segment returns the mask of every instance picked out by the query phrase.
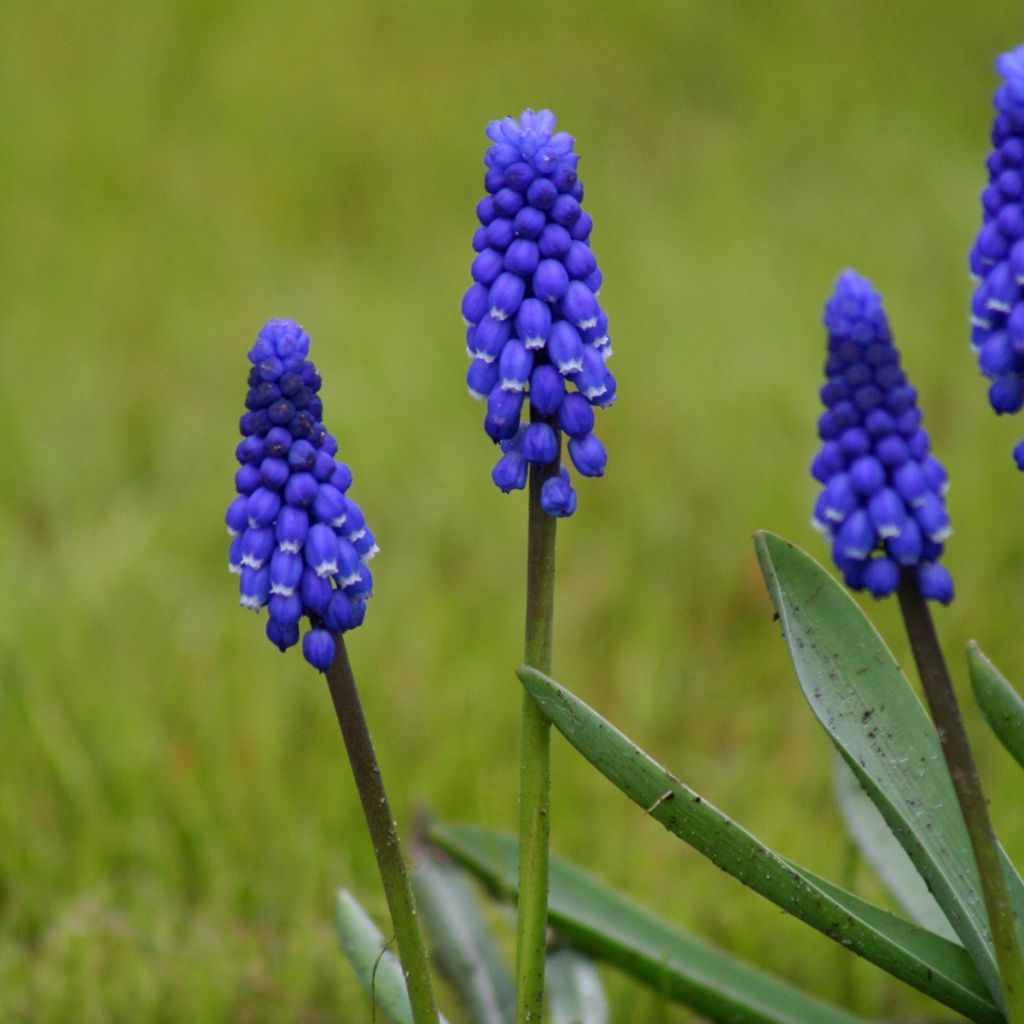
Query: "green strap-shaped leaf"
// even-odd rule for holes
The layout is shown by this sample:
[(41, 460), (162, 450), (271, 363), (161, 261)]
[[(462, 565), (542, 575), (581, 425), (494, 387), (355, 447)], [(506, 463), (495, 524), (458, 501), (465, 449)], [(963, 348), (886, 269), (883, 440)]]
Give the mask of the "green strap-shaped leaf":
[[(1000, 1006), (1001, 986), (977, 870), (970, 841), (934, 726), (882, 639), (852, 598), (820, 565), (789, 542), (765, 532), (756, 537), (757, 552), (804, 695), (826, 731), (921, 874)], [(1004, 855), (1011, 897), (1018, 911), (1024, 903), (1024, 883)]]
[(670, 773), (582, 701), (548, 677), (524, 665), (517, 671), (522, 682), (558, 730), (603, 774), (656, 820), (723, 869), (791, 914), (926, 994), (977, 1021), (998, 1022), (1004, 1018), (963, 948), (860, 899), (775, 853)]
[[(336, 926), (342, 948), (364, 988), (379, 1008), (393, 1024), (414, 1024), (402, 969), (398, 957), (387, 949), (383, 936), (368, 915), (348, 891), (338, 890), (336, 906)], [(439, 1024), (447, 1024), (442, 1016)]]
[(545, 967), (545, 986), (549, 1010), (548, 1016), (549, 1024), (608, 1024), (609, 1012), (607, 1000), (601, 980), (594, 963), (586, 956), (571, 948), (558, 948), (548, 954)]
[(977, 701), (997, 738), (1020, 765), (1024, 768), (1024, 701), (991, 661), (981, 650), (976, 643), (971, 642), (968, 647), (968, 662), (972, 687)]
[(425, 847), (418, 852), (419, 865), (411, 876), (420, 913), (431, 939), (435, 958), (440, 969), (453, 985), (474, 1024), (513, 1024), (515, 1017), (515, 995), (514, 984), (480, 913), (476, 899), (466, 883), (464, 873), (451, 863), (442, 861), (436, 850)]
[(844, 759), (837, 753), (833, 755), (834, 787), (837, 802), (848, 830), (864, 857), (899, 904), (915, 922), (938, 934), (956, 942), (955, 933), (907, 854), (897, 841), (883, 818)]
[[(858, 1024), (862, 1019), (810, 996), (679, 929), (634, 904), (561, 858), (552, 857), (550, 867), (549, 915), (553, 928), (573, 947), (616, 966), (675, 1001), (686, 1004), (710, 1019), (748, 1024)], [(434, 825), (429, 836), (500, 895), (514, 894), (518, 885), (516, 838), (474, 826)], [(1003, 1020), (991, 1005), (985, 1010), (983, 985), (978, 999), (961, 1002), (979, 1008), (977, 1020), (995, 1023)], [(748, 861), (750, 870), (761, 865)], [(973, 970), (965, 956), (966, 971)]]

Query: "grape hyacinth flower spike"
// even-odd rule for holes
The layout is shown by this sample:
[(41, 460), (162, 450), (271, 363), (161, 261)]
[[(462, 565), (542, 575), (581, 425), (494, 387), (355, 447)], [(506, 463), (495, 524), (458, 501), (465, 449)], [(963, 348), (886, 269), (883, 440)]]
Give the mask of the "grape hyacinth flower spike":
[[(972, 341), (982, 373), (992, 381), (988, 392), (990, 404), (997, 414), (1018, 412), (1024, 405), (1024, 45), (997, 58), (997, 68), (1004, 80), (994, 95), (995, 117), (991, 132), (993, 149), (987, 159), (988, 183), (981, 195), (983, 223), (970, 254), (970, 269), (977, 281), (971, 310)], [(1024, 471), (1024, 440), (1013, 449), (1018, 467)]]
[(267, 636), (282, 651), (298, 643), (302, 619), (310, 624), (301, 643), (306, 660), (322, 673), (334, 661), (335, 637), (362, 623), (373, 580), (367, 564), (378, 549), (357, 504), (347, 494), (353, 476), (347, 466), (334, 458), (339, 445), (322, 423), (321, 378), (308, 357), (310, 338), (294, 320), (269, 320), (247, 355), (252, 365), (240, 429), (243, 436), (235, 451), (240, 466), (234, 477), (238, 495), (227, 508), (226, 520), (230, 537), (229, 570), (240, 575), (240, 604), (255, 611), (268, 607)]
[(438, 1024), (426, 953), (397, 833), (342, 635), (362, 623), (373, 582), (367, 563), (378, 550), (359, 507), (347, 493), (353, 477), (347, 466), (335, 459), (339, 444), (323, 425), (319, 374), (308, 356), (311, 339), (293, 319), (272, 319), (265, 324), (247, 355), (252, 364), (236, 455), (240, 465), (235, 475), (236, 498), (229, 504), (225, 518), (230, 536), (229, 568), (240, 576), (240, 604), (257, 612), (268, 607), (267, 636), (282, 652), (298, 643), (303, 618), (309, 623), (301, 644), (306, 661), (325, 674), (373, 844), (405, 973), (414, 1024)]
[(948, 669), (929, 610), (928, 599), (948, 603), (953, 597), (953, 583), (947, 569), (938, 561), (950, 529), (945, 503), (946, 471), (930, 452), (929, 436), (922, 427), (916, 392), (903, 373), (880, 297), (869, 281), (848, 269), (840, 275), (823, 317), (828, 333), (827, 381), (820, 394), (826, 407), (817, 424), (823, 445), (812, 466), (812, 474), (824, 485), (814, 509), (813, 521), (831, 540), (834, 559), (850, 589), (867, 589), (877, 598), (897, 592), (904, 625), (976, 859), (1004, 987), (1009, 1021), (1024, 1022), (1024, 964), (997, 844)]
[[(564, 433), (570, 462), (581, 476), (603, 476), (608, 456), (594, 432), (595, 409), (614, 403), (617, 383), (605, 363), (611, 352), (607, 317), (597, 298), (602, 277), (590, 245), (592, 219), (582, 208), (583, 191), (572, 136), (555, 130), (555, 116), (548, 110), (525, 110), (519, 118), (507, 117), (488, 124), (483, 197), (475, 207), (479, 223), (473, 238), (472, 284), (461, 300), (470, 365), (466, 379), (471, 396), (486, 402), (485, 430), (502, 451), (491, 477), (503, 492), (529, 487), (525, 664), (549, 674), (551, 667), (556, 521), (575, 513), (577, 498), (567, 466), (561, 463)], [(522, 706), (516, 995), (518, 1021), (540, 1022), (543, 1006), (548, 877), (550, 723), (526, 691)]]
[[(485, 195), (476, 206), (479, 224), (473, 238), (472, 284), (461, 301), (470, 365), (466, 379), (471, 396), (486, 402), (485, 431), (503, 452), (491, 476), (502, 491), (525, 488), (529, 465), (547, 469), (541, 495), (542, 508), (549, 516), (570, 516), (576, 508), (576, 493), (560, 460), (561, 434), (568, 435), (568, 458), (582, 476), (602, 476), (608, 456), (594, 432), (594, 408), (610, 406), (616, 398), (616, 380), (605, 364), (611, 352), (607, 318), (597, 298), (602, 277), (590, 245), (592, 219), (582, 208), (583, 187), (578, 177), (573, 137), (555, 130), (555, 116), (549, 111), (524, 110), (519, 119), (509, 117), (491, 122), (486, 131), (492, 143), (485, 154)], [(522, 422), (528, 407), (529, 423)]]
[(823, 317), (828, 333), (827, 381), (820, 391), (825, 408), (817, 427), (823, 444), (812, 465), (812, 474), (823, 486), (814, 509), (813, 524), (831, 540), (833, 557), (849, 588), (869, 591), (879, 599), (897, 591), (902, 575), (912, 574), (921, 596), (947, 604), (955, 593), (949, 572), (939, 561), (950, 526), (944, 497), (948, 478), (943, 466), (930, 452), (929, 436), (922, 426), (915, 389), (907, 382), (880, 297), (869, 281), (848, 269), (840, 275)]

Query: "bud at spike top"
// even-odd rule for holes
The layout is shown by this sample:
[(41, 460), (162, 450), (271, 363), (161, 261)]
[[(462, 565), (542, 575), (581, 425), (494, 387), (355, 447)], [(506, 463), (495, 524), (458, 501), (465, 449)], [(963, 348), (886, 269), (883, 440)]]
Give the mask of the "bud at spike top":
[[(474, 239), (473, 283), (462, 299), (461, 312), (468, 326), (467, 349), (472, 361), (466, 381), (472, 397), (487, 401), (486, 432), (504, 451), (492, 475), (496, 484), (505, 492), (525, 486), (526, 463), (542, 466), (557, 462), (562, 430), (587, 441), (571, 450), (573, 464), (584, 475), (602, 475), (605, 456), (599, 441), (592, 435), (593, 407), (606, 407), (615, 400), (615, 380), (604, 364), (611, 351), (605, 315), (596, 296), (602, 277), (590, 246), (591, 218), (580, 206), (583, 194), (571, 135), (554, 131), (556, 117), (549, 111), (525, 110), (518, 119), (508, 117), (490, 123), (486, 132), (492, 143), (485, 156), (485, 196), (476, 207), (480, 227)], [(577, 498), (562, 464), (557, 482), (552, 484), (544, 508), (550, 515), (572, 515)], [(528, 401), (531, 418), (550, 424), (550, 432), (520, 430)]]
[(993, 149), (987, 160), (988, 183), (981, 196), (983, 224), (970, 253), (970, 270), (977, 280), (971, 311), (971, 338), (982, 374), (990, 379), (989, 400), (997, 414), (1018, 412), (1024, 405), (1024, 45), (1000, 56), (995, 64), (1004, 81), (996, 91), (993, 100), (996, 111), (991, 133)]
[(236, 476), (237, 497), (230, 503), (225, 519), (232, 538), (228, 567), (240, 575), (240, 602), (256, 611), (268, 606), (267, 637), (282, 650), (299, 643), (299, 622), (304, 616), (310, 625), (301, 644), (307, 661), (323, 672), (333, 660), (335, 647), (330, 631), (340, 632), (361, 624), (370, 592), (369, 573), (360, 567), (378, 551), (359, 508), (346, 493), (352, 477), (348, 467), (334, 458), (338, 445), (321, 423), (320, 377), (308, 356), (309, 336), (293, 320), (279, 319), (265, 323), (248, 355), (253, 365), (241, 428), (243, 439), (235, 451), (242, 468)]
[(922, 597), (948, 603), (954, 595), (950, 573), (938, 561), (950, 530), (944, 497), (947, 473), (931, 454), (928, 435), (921, 425), (915, 390), (907, 384), (880, 297), (868, 280), (848, 269), (840, 275), (823, 317), (828, 334), (827, 382), (820, 391), (825, 409), (818, 422), (823, 446), (812, 464), (812, 474), (823, 486), (814, 509), (813, 524), (831, 540), (834, 559), (850, 589), (870, 591), (875, 597), (887, 596), (897, 588), (903, 568), (913, 570)]

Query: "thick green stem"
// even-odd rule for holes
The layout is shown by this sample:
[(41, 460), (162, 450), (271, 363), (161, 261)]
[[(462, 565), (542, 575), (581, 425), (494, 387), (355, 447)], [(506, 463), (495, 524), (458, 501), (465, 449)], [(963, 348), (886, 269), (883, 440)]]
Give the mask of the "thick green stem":
[(343, 638), (336, 634), (337, 655), (326, 673), (327, 682), (346, 747), (377, 860), (398, 945), (399, 956), (405, 973), (414, 1024), (439, 1024), (425, 946), (419, 926), (411, 887), (401, 851), (397, 827), (389, 806), (381, 774), (351, 668)]
[(905, 570), (899, 589), (900, 604), (917, 667), (967, 828), (977, 864), (1004, 991), (1005, 1013), (1010, 1024), (1024, 1024), (1024, 960), (997, 842), (989, 818), (987, 804), (969, 745), (950, 678), (926, 601), (922, 598), (912, 575)]
[[(542, 1019), (548, 889), (550, 761), (550, 723), (530, 695), (524, 690), (522, 708), (518, 927), (517, 934), (517, 1021), (521, 1024), (536, 1024)], [(556, 518), (548, 516), (539, 504), (543, 481), (557, 472), (557, 459), (550, 467), (531, 467), (530, 476), (525, 647), (525, 663), (549, 674), (551, 670), (552, 633), (554, 594)]]

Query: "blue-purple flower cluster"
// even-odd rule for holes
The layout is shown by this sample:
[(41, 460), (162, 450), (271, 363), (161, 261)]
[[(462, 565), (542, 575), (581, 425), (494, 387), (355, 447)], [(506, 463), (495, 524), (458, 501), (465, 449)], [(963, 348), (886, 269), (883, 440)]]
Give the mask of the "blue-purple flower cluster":
[[(996, 115), (992, 129), (993, 150), (987, 160), (989, 182), (982, 193), (983, 225), (970, 254), (970, 267), (978, 282), (972, 301), (972, 340), (982, 373), (991, 380), (989, 400), (996, 413), (1017, 413), (1024, 405), (1024, 46), (998, 57), (997, 68), (1005, 80), (993, 96)], [(1024, 471), (1024, 440), (1013, 450), (1018, 466)]]
[[(560, 432), (567, 434), (569, 456), (578, 472), (586, 476), (602, 476), (607, 460), (605, 448), (593, 432), (595, 406), (608, 407), (616, 398), (616, 380), (604, 363), (611, 352), (606, 316), (597, 299), (602, 277), (589, 243), (593, 219), (580, 206), (584, 190), (577, 176), (578, 156), (573, 152), (574, 138), (563, 132), (554, 133), (555, 117), (550, 111), (525, 110), (519, 119), (509, 117), (491, 122), (486, 131), (493, 144), (486, 151), (485, 197), (476, 205), (480, 226), (473, 237), (472, 285), (461, 300), (467, 331), (467, 350), (472, 361), (466, 378), (471, 396), (488, 402), (484, 428), (503, 452), (491, 476), (505, 493), (526, 486), (528, 465), (545, 466), (559, 461)], [(543, 485), (540, 503), (550, 516), (569, 516), (576, 509), (576, 495), (565, 466), (560, 464)], [(527, 398), (530, 406), (530, 423), (520, 422)]]
[(240, 604), (256, 611), (268, 606), (267, 637), (283, 651), (298, 642), (300, 620), (306, 615), (311, 627), (303, 637), (303, 656), (317, 669), (324, 672), (336, 656), (334, 636), (362, 624), (373, 580), (367, 563), (378, 550), (357, 504), (346, 495), (353, 477), (348, 467), (335, 459), (338, 444), (322, 423), (321, 378), (308, 356), (310, 337), (291, 319), (273, 319), (265, 324), (247, 356), (253, 365), (240, 428), (243, 438), (235, 450), (240, 466), (234, 477), (238, 496), (229, 504), (225, 518), (231, 539), (228, 568), (240, 576)]
[(848, 586), (856, 590), (867, 589), (877, 598), (896, 591), (903, 571), (913, 570), (921, 596), (947, 604), (953, 597), (953, 583), (947, 569), (938, 562), (951, 529), (944, 499), (948, 477), (943, 465), (931, 454), (928, 433), (922, 428), (916, 390), (909, 385), (891, 336), (881, 299), (869, 281), (848, 269), (840, 275), (823, 317), (828, 333), (828, 355), (821, 397), (826, 409), (819, 419), (818, 430), (823, 445), (812, 465), (812, 475), (825, 486), (814, 507), (813, 523), (832, 541), (832, 555)]

